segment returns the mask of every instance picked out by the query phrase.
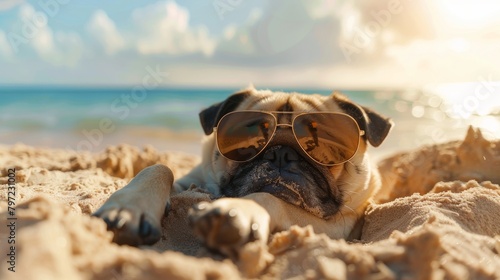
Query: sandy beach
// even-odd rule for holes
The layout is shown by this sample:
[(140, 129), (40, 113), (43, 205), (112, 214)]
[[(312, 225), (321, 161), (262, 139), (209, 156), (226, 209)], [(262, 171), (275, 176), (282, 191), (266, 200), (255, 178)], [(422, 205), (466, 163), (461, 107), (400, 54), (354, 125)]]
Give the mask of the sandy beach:
[[(100, 279), (104, 280), (147, 279), (340, 279), (435, 279), (500, 279), (500, 63), (496, 60), (500, 46), (500, 0), (372, 1), (188, 1), (166, 0), (124, 1), (46, 1), (0, 0), (0, 280)], [(239, 196), (256, 190), (269, 192), (265, 207), (282, 232), (272, 232), (267, 242), (251, 242), (238, 249), (228, 249), (229, 259), (204, 247), (192, 232), (188, 212), (197, 203), (219, 198), (219, 184), (225, 196)], [(161, 217), (161, 239), (155, 244), (141, 247), (119, 246), (104, 220), (92, 216), (110, 196), (123, 188), (143, 169), (159, 163), (171, 169), (176, 180), (200, 164), (205, 135), (215, 142), (212, 166), (201, 166), (184, 186), (191, 186), (187, 191), (170, 196), (170, 208), (164, 213), (157, 191), (170, 182), (170, 173), (162, 166), (165, 176), (139, 182), (157, 187), (146, 199), (121, 200), (115, 205), (128, 207), (106, 211), (109, 227), (115, 231), (137, 229), (140, 236), (156, 241)], [(223, 243), (241, 240), (244, 225), (251, 239), (269, 235), (262, 224), (268, 217), (252, 207), (251, 219), (236, 219), (230, 205), (227, 213), (240, 233), (218, 219), (191, 219), (200, 234)], [(288, 97), (249, 99), (247, 94), (229, 97), (245, 88), (292, 94)], [(272, 117), (250, 113), (241, 119), (223, 116), (245, 108), (254, 111), (284, 111)], [(320, 233), (333, 231), (349, 234), (348, 240), (334, 239)], [(369, 163), (379, 166), (382, 187), (371, 195), (378, 175)], [(215, 223), (231, 234), (204, 234)], [(247, 165), (225, 164), (225, 160), (249, 159)], [(354, 119), (338, 116), (326, 119), (333, 112), (343, 112)], [(295, 93), (309, 95), (294, 105)], [(316, 218), (302, 217), (302, 209)], [(354, 143), (358, 131), (363, 143)], [(211, 189), (213, 196), (195, 185)], [(349, 101), (334, 95), (340, 91)], [(326, 223), (317, 217), (331, 217)], [(389, 130), (388, 119), (395, 123)], [(217, 216), (221, 211), (208, 212)], [(158, 211), (143, 211), (147, 207)]]
[[(378, 202), (367, 209), (361, 239), (354, 242), (330, 239), (324, 235), (315, 234), (313, 228), (293, 227), (286, 231), (275, 234), (268, 245), (264, 247), (251, 243), (242, 248), (239, 261), (224, 260), (204, 250), (191, 233), (186, 221), (187, 209), (196, 202), (210, 200), (208, 194), (194, 190), (172, 197), (172, 212), (162, 221), (164, 235), (156, 245), (137, 248), (112, 244), (112, 237), (101, 220), (90, 216), (111, 194), (122, 187), (143, 168), (155, 163), (163, 163), (170, 167), (177, 179), (199, 162), (199, 157), (183, 153), (159, 152), (150, 146), (140, 149), (130, 145), (111, 146), (100, 153), (38, 148), (24, 145), (0, 146), (1, 221), (8, 221), (7, 217), (15, 217), (15, 229), (1, 232), (1, 252), (12, 252), (7, 240), (15, 238), (15, 258), (2, 253), (0, 274), (2, 279), (231, 279), (248, 278), (271, 279), (281, 278), (306, 279), (500, 279), (500, 273), (500, 175), (500, 141), (489, 141), (482, 138), (481, 131), (470, 129), (464, 140), (435, 145), (395, 155), (381, 162), (380, 167), (384, 180), (383, 190), (378, 197)], [(8, 169), (15, 169), (15, 215), (10, 215), (8, 211)], [(9, 271), (9, 267), (15, 267), (15, 272)]]
[(166, 151), (181, 152), (192, 155), (201, 155), (201, 149), (200, 144), (203, 133), (196, 131), (176, 132), (166, 128), (139, 127), (137, 126), (118, 129), (112, 133), (103, 133), (101, 137), (95, 134), (84, 135), (81, 131), (18, 131), (3, 133), (0, 137), (0, 143), (11, 146), (20, 143), (41, 148), (47, 148), (71, 150), (83, 152), (91, 152), (96, 153), (104, 151), (108, 146), (115, 146), (125, 142), (130, 145), (136, 146), (141, 148), (145, 146), (151, 146), (160, 151)]

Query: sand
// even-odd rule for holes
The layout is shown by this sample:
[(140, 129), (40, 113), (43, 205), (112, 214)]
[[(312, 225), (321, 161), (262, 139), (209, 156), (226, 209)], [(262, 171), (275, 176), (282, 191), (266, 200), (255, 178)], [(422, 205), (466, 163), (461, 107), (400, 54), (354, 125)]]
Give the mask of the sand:
[[(311, 227), (294, 227), (275, 235), (267, 246), (251, 243), (240, 250), (241, 259), (236, 261), (225, 259), (204, 250), (190, 232), (186, 220), (187, 210), (193, 203), (210, 200), (210, 196), (197, 189), (172, 197), (172, 212), (163, 219), (164, 236), (156, 245), (137, 248), (113, 244), (103, 222), (90, 216), (113, 192), (120, 188), (144, 167), (160, 162), (169, 166), (177, 177), (184, 174), (198, 162), (199, 158), (187, 154), (158, 152), (151, 147), (140, 149), (127, 145), (109, 147), (106, 151), (97, 154), (79, 153), (68, 150), (43, 149), (22, 145), (0, 146), (0, 220), (3, 224), (0, 239), (0, 279), (232, 279), (249, 278), (272, 279), (280, 278), (313, 279), (500, 279), (500, 156), (500, 141), (486, 141), (479, 131), (470, 129), (465, 140), (424, 147), (418, 150), (395, 155), (379, 163), (385, 183), (375, 202), (367, 209), (361, 239), (353, 242), (331, 239), (315, 232)], [(16, 168), (16, 187), (15, 272), (9, 271), (9, 234), (7, 216), (7, 168)]]

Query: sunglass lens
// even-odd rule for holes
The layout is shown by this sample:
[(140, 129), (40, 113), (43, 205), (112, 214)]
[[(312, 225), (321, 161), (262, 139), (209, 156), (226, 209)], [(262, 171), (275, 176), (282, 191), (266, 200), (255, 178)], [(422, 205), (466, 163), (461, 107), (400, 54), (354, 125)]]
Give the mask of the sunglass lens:
[(217, 142), (220, 152), (229, 159), (236, 161), (246, 161), (251, 159), (261, 152), (270, 140), (274, 131), (276, 126), (274, 117), (272, 115), (260, 112), (235, 112), (225, 115), (220, 121), (217, 128)]
[(299, 143), (306, 152), (315, 160), (320, 163), (327, 165), (340, 164), (352, 158), (356, 153), (359, 143), (359, 129), (354, 119), (346, 115), (334, 113), (312, 113), (298, 116), (295, 120), (293, 126), (295, 134)]

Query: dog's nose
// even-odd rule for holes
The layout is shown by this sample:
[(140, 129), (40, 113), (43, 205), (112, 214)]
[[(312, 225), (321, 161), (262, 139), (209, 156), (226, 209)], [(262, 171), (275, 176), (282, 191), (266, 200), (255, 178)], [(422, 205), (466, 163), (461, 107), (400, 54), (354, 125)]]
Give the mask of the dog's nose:
[(297, 152), (293, 149), (289, 147), (283, 146), (275, 146), (270, 148), (266, 151), (263, 158), (269, 161), (274, 165), (279, 168), (283, 168), (294, 162), (295, 162), (299, 160), (299, 156)]

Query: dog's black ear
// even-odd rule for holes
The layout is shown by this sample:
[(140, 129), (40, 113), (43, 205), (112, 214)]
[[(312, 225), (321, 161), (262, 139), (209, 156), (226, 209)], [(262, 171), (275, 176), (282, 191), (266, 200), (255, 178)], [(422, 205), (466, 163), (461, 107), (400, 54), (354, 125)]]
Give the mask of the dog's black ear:
[(366, 132), (364, 136), (369, 142), (372, 146), (377, 147), (383, 142), (390, 131), (394, 124), (392, 120), (381, 115), (366, 107), (358, 105), (354, 103), (345, 96), (335, 91), (332, 96), (333, 98), (343, 111), (353, 117), (357, 121), (360, 128)]
[(205, 109), (199, 113), (200, 122), (205, 134), (209, 135), (213, 132), (213, 128), (217, 125), (220, 119), (226, 114), (235, 110), (250, 94), (250, 90), (243, 90), (245, 91), (237, 92), (230, 96), (224, 101), (213, 105)]

